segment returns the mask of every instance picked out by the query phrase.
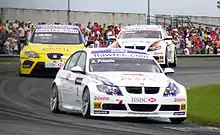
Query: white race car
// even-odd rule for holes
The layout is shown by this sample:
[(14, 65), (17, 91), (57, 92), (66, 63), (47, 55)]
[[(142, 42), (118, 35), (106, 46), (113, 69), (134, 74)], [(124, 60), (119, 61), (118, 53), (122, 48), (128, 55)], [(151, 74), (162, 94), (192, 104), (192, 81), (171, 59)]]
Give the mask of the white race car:
[(130, 25), (132, 26), (127, 26), (123, 27), (117, 38), (116, 42), (115, 42), (108, 47), (114, 47), (112, 48), (117, 47), (133, 49), (145, 50), (150, 55), (154, 56), (154, 57), (158, 62), (161, 66), (166, 67), (170, 66), (171, 67), (176, 67), (177, 63), (176, 48), (172, 41), (172, 36), (169, 36), (166, 31), (162, 26), (158, 25)]
[(165, 74), (174, 73), (174, 70), (170, 68), (166, 68), (163, 70), (157, 62), (151, 55), (147, 55), (146, 52), (139, 50), (115, 48), (86, 48), (88, 49), (79, 50), (69, 57), (66, 63), (58, 72), (55, 79), (52, 84), (52, 91), (50, 99), (50, 110), (55, 113), (62, 111), (83, 113), (81, 114), (87, 118), (91, 116), (125, 117), (155, 117), (159, 118), (161, 117), (170, 119), (172, 123), (181, 123), (187, 118), (187, 96), (185, 87), (178, 83), (174, 80), (166, 76)]

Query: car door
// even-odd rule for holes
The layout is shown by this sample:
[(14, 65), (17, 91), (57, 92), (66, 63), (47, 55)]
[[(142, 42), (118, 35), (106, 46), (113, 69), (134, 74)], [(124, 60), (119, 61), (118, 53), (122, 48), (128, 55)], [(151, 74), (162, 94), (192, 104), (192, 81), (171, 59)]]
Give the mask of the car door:
[(75, 78), (74, 82), (71, 82), (75, 84), (75, 92), (74, 90), (75, 96), (74, 95), (76, 103), (76, 104), (80, 110), (82, 103), (82, 97), (83, 91), (85, 87), (86, 83), (85, 85), (86, 73), (85, 74), (86, 70), (86, 62), (87, 56), (86, 52), (82, 52), (82, 53), (77, 63), (77, 66), (81, 67), (83, 69), (84, 73), (73, 73), (75, 77), (73, 78)]
[(61, 94), (62, 98), (62, 101), (64, 108), (73, 109), (74, 109), (74, 102), (73, 104), (74, 100), (74, 96), (75, 96), (74, 90), (75, 84), (70, 82), (72, 82), (73, 79), (74, 81), (74, 76), (72, 75), (71, 68), (75, 66), (76, 66), (78, 60), (81, 54), (80, 50), (79, 52), (74, 53), (68, 60), (64, 68), (63, 74), (62, 77), (62, 90)]

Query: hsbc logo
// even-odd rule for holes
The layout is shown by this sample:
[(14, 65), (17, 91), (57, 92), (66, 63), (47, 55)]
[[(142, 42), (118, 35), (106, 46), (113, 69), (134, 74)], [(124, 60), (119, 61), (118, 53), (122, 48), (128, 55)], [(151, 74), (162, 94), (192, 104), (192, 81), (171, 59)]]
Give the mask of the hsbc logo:
[(132, 96), (131, 101), (135, 103), (135, 102), (144, 103), (148, 102), (148, 99), (147, 98), (139, 97), (133, 97)]
[(154, 98), (149, 98), (148, 101), (151, 102), (156, 102), (156, 99)]
[(62, 67), (64, 64), (62, 63), (58, 63), (58, 66)]
[(156, 99), (155, 98), (151, 98), (137, 97), (132, 97), (131, 100), (133, 103), (138, 103), (136, 102), (141, 103), (154, 102), (156, 102)]

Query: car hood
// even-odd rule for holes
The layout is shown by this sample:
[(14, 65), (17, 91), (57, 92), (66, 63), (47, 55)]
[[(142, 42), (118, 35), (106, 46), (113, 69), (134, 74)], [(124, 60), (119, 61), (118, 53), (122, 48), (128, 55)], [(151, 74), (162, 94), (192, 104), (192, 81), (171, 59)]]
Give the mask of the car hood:
[(157, 41), (160, 41), (160, 39), (151, 38), (147, 39), (140, 39), (142, 38), (138, 39), (140, 38), (135, 39), (137, 38), (133, 38), (131, 39), (118, 39), (117, 41), (121, 47), (128, 46), (145, 46), (147, 48), (151, 47), (149, 46), (151, 45)]
[(61, 44), (60, 45), (54, 44), (35, 44), (29, 43), (27, 47), (28, 47), (28, 50), (35, 52), (39, 53), (37, 54), (53, 53), (51, 52), (56, 53), (63, 53), (65, 55), (70, 55), (74, 53), (76, 51), (80, 49), (84, 48), (84, 44), (76, 44), (72, 45), (68, 44), (69, 45)]
[(131, 72), (106, 72), (108, 73), (102, 72), (104, 73), (99, 72), (95, 72), (91, 74), (90, 74), (92, 78), (106, 84), (116, 86), (139, 86), (156, 87), (167, 87), (171, 79), (166, 76), (165, 74), (161, 73), (149, 73)]

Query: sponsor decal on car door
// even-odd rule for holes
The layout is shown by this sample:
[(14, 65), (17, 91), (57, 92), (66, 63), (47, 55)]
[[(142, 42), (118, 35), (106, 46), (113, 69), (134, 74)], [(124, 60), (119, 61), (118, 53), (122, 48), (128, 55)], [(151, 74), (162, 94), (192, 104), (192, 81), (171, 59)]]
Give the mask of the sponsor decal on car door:
[(66, 105), (74, 107), (72, 106), (74, 106), (74, 102), (73, 100), (75, 95), (74, 94), (74, 84), (72, 83), (74, 79), (74, 76), (73, 76), (71, 71), (65, 71), (66, 73), (63, 79), (63, 87), (62, 94), (63, 92), (63, 96), (62, 100), (63, 98), (63, 103)]

